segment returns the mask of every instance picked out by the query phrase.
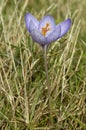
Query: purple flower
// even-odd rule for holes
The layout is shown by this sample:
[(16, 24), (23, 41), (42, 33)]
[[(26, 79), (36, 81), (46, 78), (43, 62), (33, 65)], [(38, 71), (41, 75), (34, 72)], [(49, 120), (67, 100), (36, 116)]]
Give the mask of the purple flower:
[(29, 13), (27, 13), (25, 17), (25, 21), (27, 30), (28, 30), (33, 40), (43, 46), (45, 45), (49, 45), (51, 42), (55, 41), (65, 35), (68, 31), (70, 27), (71, 23), (71, 19), (68, 19), (64, 21), (57, 25), (55, 24), (54, 19), (52, 16), (48, 15), (43, 17), (42, 20), (38, 21), (34, 16)]

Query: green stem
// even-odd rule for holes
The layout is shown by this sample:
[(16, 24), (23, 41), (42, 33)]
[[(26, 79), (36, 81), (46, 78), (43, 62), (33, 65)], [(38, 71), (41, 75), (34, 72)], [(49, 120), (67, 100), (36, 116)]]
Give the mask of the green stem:
[(46, 75), (46, 79), (48, 90), (48, 101), (49, 109), (50, 119), (50, 123), (54, 124), (53, 123), (52, 116), (52, 109), (51, 96), (51, 91), (50, 86), (48, 73), (47, 60), (47, 48), (46, 44), (43, 48), (43, 52), (44, 60), (44, 64)]

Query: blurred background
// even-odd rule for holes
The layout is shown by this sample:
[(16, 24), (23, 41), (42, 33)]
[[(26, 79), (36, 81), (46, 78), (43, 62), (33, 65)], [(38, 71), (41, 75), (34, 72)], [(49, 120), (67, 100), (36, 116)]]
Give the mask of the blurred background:
[[(0, 129), (3, 130), (86, 130), (86, 0), (26, 0), (0, 0)], [(71, 18), (72, 23), (71, 28), (67, 34), (63, 38), (56, 42), (51, 44), (49, 47), (47, 56), (48, 60), (48, 65), (50, 81), (52, 102), (52, 108), (53, 112), (52, 116), (53, 120), (53, 124), (50, 124), (49, 119), (48, 103), (47, 94), (47, 90), (45, 74), (43, 62), (43, 58), (42, 51), (41, 47), (37, 44), (33, 42), (27, 30), (26, 30), (24, 18), (27, 12), (28, 12), (35, 16), (39, 20), (45, 15), (49, 14), (53, 16), (55, 20), (56, 24), (63, 21), (67, 18)]]

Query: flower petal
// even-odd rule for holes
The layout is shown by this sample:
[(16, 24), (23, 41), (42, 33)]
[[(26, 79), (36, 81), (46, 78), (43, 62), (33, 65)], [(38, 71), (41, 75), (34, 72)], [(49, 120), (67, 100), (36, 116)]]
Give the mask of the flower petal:
[(54, 18), (52, 16), (48, 15), (47, 16), (43, 16), (45, 17), (39, 22), (39, 27), (40, 33), (42, 33), (42, 29), (47, 27), (46, 26), (48, 23), (49, 25), (50, 31), (47, 31), (47, 35), (45, 36), (48, 36), (54, 29), (55, 25)]
[(32, 20), (37, 28), (38, 28), (39, 22), (34, 16), (29, 13), (27, 13), (25, 17), (25, 21), (27, 30), (30, 32), (29, 26), (30, 28), (29, 24), (30, 26), (30, 21)]
[(71, 25), (71, 19), (68, 19), (64, 21), (57, 25), (58, 27), (60, 24), (61, 28), (61, 33), (60, 37), (61, 37), (67, 33)]
[(37, 30), (32, 30), (34, 31), (30, 31), (32, 32), (30, 33), (32, 37), (33, 40), (38, 43), (42, 45), (45, 45), (46, 43), (46, 38), (40, 34), (41, 33)]
[(54, 41), (56, 41), (59, 37), (61, 32), (61, 28), (59, 24), (49, 36), (48, 34), (47, 40), (47, 44), (49, 44)]
[(38, 43), (42, 45), (45, 45), (46, 43), (46, 38), (43, 36), (41, 34), (38, 29), (33, 22), (32, 20), (30, 23), (29, 31), (30, 29), (30, 34), (33, 40)]
[(29, 32), (30, 32), (36, 29), (37, 31), (38, 29), (32, 20), (31, 20), (29, 24)]

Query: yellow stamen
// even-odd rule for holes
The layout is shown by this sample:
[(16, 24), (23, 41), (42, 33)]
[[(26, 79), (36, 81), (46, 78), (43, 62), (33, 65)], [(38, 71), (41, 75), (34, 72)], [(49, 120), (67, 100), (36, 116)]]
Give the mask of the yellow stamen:
[(42, 28), (42, 35), (45, 36), (46, 36), (46, 34), (49, 30), (50, 32), (50, 24), (48, 23), (46, 23), (45, 27)]

